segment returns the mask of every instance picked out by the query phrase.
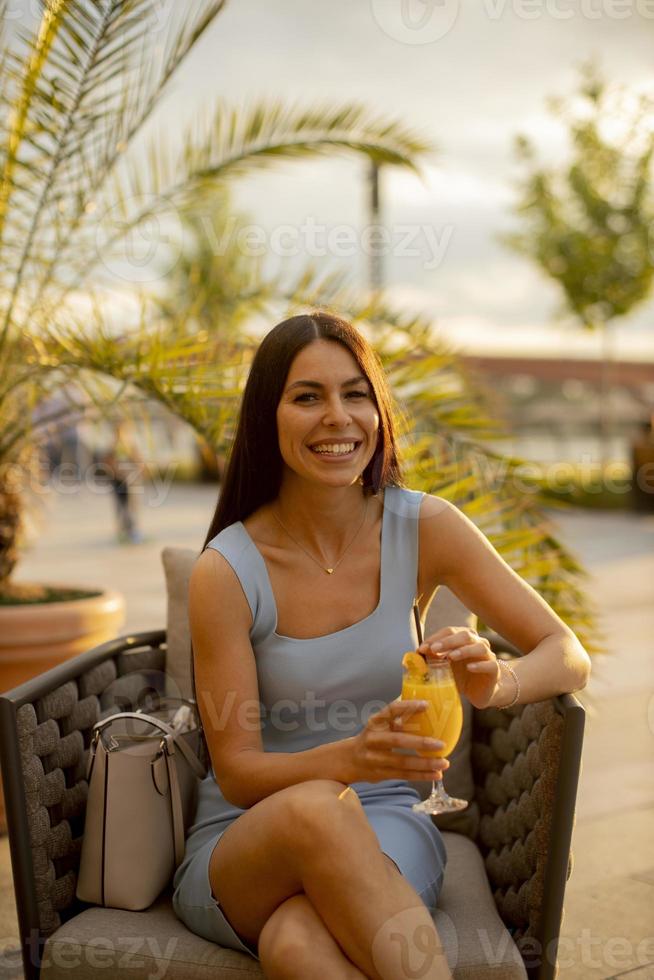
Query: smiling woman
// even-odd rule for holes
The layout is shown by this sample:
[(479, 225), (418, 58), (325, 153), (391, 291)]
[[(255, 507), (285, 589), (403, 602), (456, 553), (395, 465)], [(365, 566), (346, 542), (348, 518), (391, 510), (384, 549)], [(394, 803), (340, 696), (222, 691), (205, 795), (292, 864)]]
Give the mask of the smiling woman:
[[(294, 496), (298, 497), (296, 505), (306, 501), (302, 477), (309, 480), (313, 490), (326, 500), (324, 478), (329, 473), (330, 485), (350, 487), (371, 461), (377, 449), (379, 436), (379, 415), (370, 385), (364, 375), (351, 376), (358, 366), (352, 354), (343, 345), (319, 338), (307, 346), (294, 359), (276, 413), (279, 447), (284, 465), (282, 485), (286, 484), (286, 492), (280, 495), (290, 511)], [(356, 518), (356, 510), (349, 516)]]
[[(393, 425), (392, 402), (380, 360), (362, 335), (346, 321), (327, 313), (293, 317), (280, 324), (265, 337), (255, 356), (245, 390), (229, 467), (216, 511), (207, 536), (207, 542), (224, 527), (253, 513), (263, 504), (273, 500), (279, 495), (284, 477), (293, 469), (283, 457), (282, 440), (291, 439), (304, 426), (303, 448), (313, 461), (321, 439), (333, 445), (344, 437), (367, 445), (355, 447), (358, 471), (352, 483), (360, 483), (364, 493), (376, 492), (386, 483), (399, 484), (400, 475)], [(353, 413), (351, 423), (341, 415), (341, 408), (334, 415), (335, 406), (342, 406)], [(361, 414), (369, 419), (365, 431), (358, 428)], [(375, 414), (377, 435), (373, 442), (370, 427)], [(289, 426), (289, 431), (278, 431), (280, 416)], [(329, 414), (324, 422), (321, 414), (326, 408)]]
[[(256, 354), (246, 386), (236, 436), (216, 511), (191, 579), (189, 601), (196, 691), (213, 768), (202, 784), (184, 858), (175, 875), (174, 908), (188, 927), (206, 938), (261, 958), (266, 976), (310, 976), (319, 950), (324, 976), (401, 978), (408, 975), (398, 957), (428, 940), (432, 961), (425, 978), (450, 977), (433, 917), (445, 867), (444, 841), (430, 817), (413, 809), (420, 796), (409, 782), (441, 777), (447, 764), (427, 735), (402, 730), (402, 720), (425, 709), (423, 702), (399, 700), (402, 654), (419, 646), (413, 611), (415, 595), (424, 595), (423, 615), (438, 585), (444, 582), (489, 624), (529, 653), (507, 677), (489, 647), (472, 631), (449, 628), (428, 639), (425, 655), (451, 658), (459, 694), (478, 706), (536, 700), (584, 685), (588, 658), (577, 640), (539, 596), (516, 576), (474, 526), (446, 501), (402, 486), (390, 394), (376, 352), (350, 323), (329, 313), (317, 312), (282, 321), (265, 337)], [(385, 922), (399, 923), (387, 936)]]

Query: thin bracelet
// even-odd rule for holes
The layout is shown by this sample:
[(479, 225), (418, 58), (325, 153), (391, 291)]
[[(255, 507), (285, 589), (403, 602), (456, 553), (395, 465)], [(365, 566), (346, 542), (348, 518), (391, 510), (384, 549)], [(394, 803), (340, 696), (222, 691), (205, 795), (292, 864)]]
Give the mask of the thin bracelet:
[(505, 705), (497, 706), (499, 710), (505, 710), (514, 706), (518, 701), (520, 694), (520, 683), (517, 675), (513, 667), (504, 660), (498, 659), (498, 664), (510, 673), (513, 678), (516, 688), (514, 696), (511, 702)]

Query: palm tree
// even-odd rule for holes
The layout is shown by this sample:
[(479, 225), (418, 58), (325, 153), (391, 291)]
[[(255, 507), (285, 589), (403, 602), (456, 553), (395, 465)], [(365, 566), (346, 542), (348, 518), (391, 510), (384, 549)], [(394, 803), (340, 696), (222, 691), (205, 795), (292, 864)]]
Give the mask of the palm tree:
[[(161, 104), (172, 78), (220, 13), (226, 0), (196, 0), (189, 14), (187, 5), (171, 8), (165, 37), (158, 19), (160, 0), (40, 0), (40, 17), (31, 30), (7, 33), (7, 0), (0, 1), (0, 590), (6, 590), (18, 556), (24, 501), (21, 486), (34, 461), (39, 432), (76, 410), (102, 413), (117, 405), (124, 412), (144, 397), (155, 398), (184, 417), (217, 446), (229, 417), (226, 407), (213, 408), (229, 383), (230, 359), (240, 355), (226, 343), (215, 358), (217, 338), (188, 332), (189, 313), (151, 325), (148, 290), (135, 284), (140, 264), (124, 260), (133, 231), (158, 222), (163, 241), (166, 221), (194, 202), (205, 200), (208, 190), (224, 187), (238, 176), (289, 158), (307, 158), (343, 150), (411, 170), (431, 147), (408, 129), (356, 105), (302, 107), (270, 102), (232, 109), (219, 100), (210, 112), (191, 122), (179, 149), (160, 136), (148, 136), (146, 126)], [(111, 300), (122, 275), (129, 282), (126, 293), (140, 304), (140, 322), (132, 332), (116, 326)], [(63, 387), (83, 392), (83, 398), (65, 409), (35, 418), (34, 409)], [(210, 376), (211, 361), (223, 364), (220, 377)]]
[[(598, 650), (593, 612), (580, 584), (586, 573), (555, 537), (552, 525), (542, 510), (537, 479), (526, 477), (521, 460), (503, 456), (490, 446), (505, 435), (502, 426), (488, 413), (489, 395), (466, 370), (461, 358), (438, 336), (427, 318), (397, 311), (378, 290), (363, 300), (359, 289), (348, 287), (342, 274), (319, 271), (310, 265), (294, 275), (286, 270), (267, 276), (259, 263), (243, 263), (236, 233), (228, 237), (219, 251), (212, 249), (207, 230), (214, 223), (245, 228), (248, 216), (233, 210), (222, 196), (208, 222), (190, 219), (187, 249), (182, 255), (158, 305), (162, 320), (187, 323), (190, 336), (213, 338), (220, 345), (222, 385), (219, 395), (207, 386), (206, 397), (176, 408), (215, 448), (220, 424), (215, 418), (222, 408), (233, 419), (259, 338), (247, 330), (255, 313), (270, 323), (288, 314), (326, 307), (358, 324), (372, 339), (397, 398), (397, 416), (406, 471), (411, 486), (441, 495), (455, 503), (480, 527), (511, 566), (529, 582), (579, 635), (588, 650)], [(210, 378), (217, 378), (216, 365), (209, 367)]]
[[(33, 33), (11, 43), (0, 36), (0, 454), (0, 590), (9, 590), (9, 577), (17, 559), (23, 501), (20, 478), (30, 467), (40, 429), (70, 412), (132, 411), (153, 398), (184, 420), (218, 452), (227, 451), (235, 411), (257, 338), (247, 333), (253, 314), (283, 315), (308, 305), (337, 309), (371, 332), (396, 393), (410, 483), (450, 498), (478, 522), (511, 564), (538, 588), (591, 649), (592, 614), (578, 584), (582, 571), (554, 538), (533, 494), (519, 493), (512, 478), (519, 462), (496, 455), (483, 442), (499, 430), (486, 411), (484, 396), (424, 319), (392, 310), (379, 294), (367, 300), (345, 286), (342, 276), (309, 267), (294, 275), (264, 276), (261, 266), (239, 254), (233, 238), (218, 258), (203, 240), (197, 214), (242, 221), (229, 207), (229, 185), (237, 176), (284, 159), (347, 151), (367, 157), (371, 162), (413, 168), (431, 146), (409, 130), (355, 105), (307, 108), (268, 103), (232, 110), (219, 101), (210, 115), (192, 124), (176, 154), (162, 138), (143, 140), (143, 128), (160, 104), (171, 78), (221, 11), (225, 0), (201, 0), (172, 25), (163, 47), (153, 27), (155, 0), (42, 0), (42, 18)], [(193, 229), (194, 249), (180, 252), (168, 279), (175, 289), (162, 296), (130, 280), (128, 292), (139, 303), (138, 323), (130, 330), (114, 323), (106, 285), (106, 267), (125, 272), (120, 253), (132, 231), (156, 220), (163, 239), (166, 215)], [(33, 408), (61, 386), (72, 392), (67, 410), (34, 421)]]

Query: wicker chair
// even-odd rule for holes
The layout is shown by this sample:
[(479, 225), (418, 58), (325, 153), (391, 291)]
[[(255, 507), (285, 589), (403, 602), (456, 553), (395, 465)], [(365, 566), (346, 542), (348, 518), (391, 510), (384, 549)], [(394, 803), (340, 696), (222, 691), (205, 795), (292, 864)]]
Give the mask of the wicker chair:
[[(189, 932), (173, 914), (169, 888), (146, 912), (129, 912), (84, 906), (74, 897), (86, 803), (85, 761), (92, 727), (102, 714), (135, 707), (145, 690), (159, 689), (166, 669), (166, 634), (164, 630), (123, 637), (97, 647), (0, 697), (1, 758), (24, 967), (27, 980), (84, 980), (95, 976), (99, 967), (111, 968), (104, 974), (140, 978), (166, 975), (166, 979), (263, 977), (259, 964), (247, 955), (217, 946)], [(449, 870), (435, 917), (457, 980), (524, 977), (548, 980), (556, 975), (556, 952), (565, 886), (570, 866), (570, 845), (585, 712), (575, 698), (569, 695), (503, 712), (491, 709), (473, 712), (471, 759), (474, 784), (473, 818), (466, 833), (445, 832)]]

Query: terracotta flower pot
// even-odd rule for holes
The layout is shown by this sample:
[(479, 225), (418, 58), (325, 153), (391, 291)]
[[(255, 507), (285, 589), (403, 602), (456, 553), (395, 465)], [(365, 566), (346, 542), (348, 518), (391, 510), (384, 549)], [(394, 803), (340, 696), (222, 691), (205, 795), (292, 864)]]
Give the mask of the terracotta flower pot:
[(125, 614), (125, 601), (122, 594), (113, 590), (103, 590), (97, 596), (61, 601), (0, 606), (0, 692), (6, 691), (76, 655), (117, 635), (124, 622)]
[[(9, 605), (0, 605), (0, 694), (7, 691), (78, 654), (118, 635), (125, 619), (125, 598), (120, 592), (107, 589), (95, 596), (62, 601)], [(0, 785), (0, 833), (6, 829), (3, 798)]]

